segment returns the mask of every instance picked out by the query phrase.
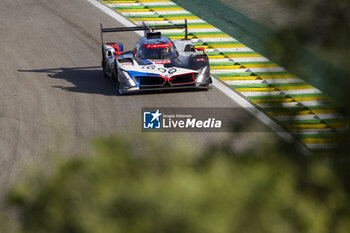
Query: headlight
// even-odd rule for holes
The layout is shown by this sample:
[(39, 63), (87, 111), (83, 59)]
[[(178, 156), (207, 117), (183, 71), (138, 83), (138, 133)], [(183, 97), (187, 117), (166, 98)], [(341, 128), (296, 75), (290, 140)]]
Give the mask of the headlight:
[(127, 72), (123, 70), (124, 71), (122, 71), (124, 75), (126, 78), (126, 79), (130, 80), (128, 79), (132, 79), (131, 78), (128, 72)]
[(128, 81), (131, 87), (132, 85), (132, 87), (136, 86), (136, 84), (131, 77), (128, 72), (127, 72), (123, 70), (124, 71), (122, 71), (125, 77)]
[(205, 77), (208, 67), (204, 67), (198, 77), (197, 82), (202, 82), (204, 77)]

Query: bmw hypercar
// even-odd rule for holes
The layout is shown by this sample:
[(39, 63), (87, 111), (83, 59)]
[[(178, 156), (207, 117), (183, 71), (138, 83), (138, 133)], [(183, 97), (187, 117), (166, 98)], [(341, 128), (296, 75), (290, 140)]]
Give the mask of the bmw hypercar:
[[(179, 25), (167, 25), (151, 26), (116, 28), (103, 28), (101, 24), (102, 52), (102, 65), (105, 77), (114, 79), (118, 90), (120, 94), (149, 90), (153, 90), (179, 88), (197, 88), (208, 89), (212, 81), (210, 75), (210, 70), (208, 57), (205, 53), (204, 48), (196, 48), (192, 40), (187, 39), (187, 23)], [(145, 35), (136, 44), (134, 50), (130, 51), (123, 51), (123, 44), (115, 42), (107, 43), (103, 43), (103, 33), (110, 32), (135, 31), (137, 30), (145, 30)], [(185, 28), (185, 39), (181, 40), (172, 40), (166, 36), (162, 36), (160, 32), (156, 32), (153, 30), (167, 29), (172, 28)]]

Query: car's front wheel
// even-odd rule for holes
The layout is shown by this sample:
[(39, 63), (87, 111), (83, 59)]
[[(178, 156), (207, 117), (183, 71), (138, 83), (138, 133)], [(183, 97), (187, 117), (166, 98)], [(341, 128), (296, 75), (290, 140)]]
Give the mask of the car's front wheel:
[(118, 73), (115, 75), (113, 75), (113, 79), (115, 83), (115, 87), (119, 95), (122, 95), (122, 92), (120, 91), (121, 85), (119, 80)]
[(111, 73), (110, 69), (105, 61), (103, 64), (103, 70), (105, 79), (106, 78), (110, 78), (111, 77)]

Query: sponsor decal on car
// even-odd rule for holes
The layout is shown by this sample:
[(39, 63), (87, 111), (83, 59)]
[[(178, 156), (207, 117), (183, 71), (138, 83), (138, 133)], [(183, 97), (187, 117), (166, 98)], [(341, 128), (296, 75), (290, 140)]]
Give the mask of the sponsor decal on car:
[(146, 48), (150, 49), (161, 48), (171, 47), (173, 46), (172, 43), (163, 43), (161, 44), (144, 44), (143, 47)]
[(153, 62), (156, 64), (170, 64), (171, 62), (171, 60), (167, 60), (169, 59), (165, 60), (154, 60)]

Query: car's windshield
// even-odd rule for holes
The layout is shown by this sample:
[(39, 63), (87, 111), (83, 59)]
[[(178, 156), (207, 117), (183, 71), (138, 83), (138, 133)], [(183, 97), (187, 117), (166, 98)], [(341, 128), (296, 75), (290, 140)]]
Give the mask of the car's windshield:
[(145, 44), (140, 48), (139, 55), (141, 59), (167, 59), (176, 58), (177, 56), (177, 54), (174, 47), (172, 43), (166, 43), (164, 44)]

